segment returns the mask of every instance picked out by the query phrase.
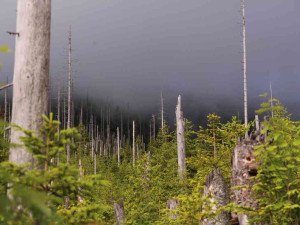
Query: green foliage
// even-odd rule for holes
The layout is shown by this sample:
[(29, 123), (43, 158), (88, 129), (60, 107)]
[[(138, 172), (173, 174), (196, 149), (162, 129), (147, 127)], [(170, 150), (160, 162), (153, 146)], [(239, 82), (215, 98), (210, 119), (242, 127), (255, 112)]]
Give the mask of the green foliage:
[(5, 46), (0, 46), (0, 52), (4, 53), (8, 53), (12, 51), (11, 50), (8, 46), (3, 45)]
[(4, 161), (8, 160), (9, 152), (9, 144), (4, 137), (4, 130), (5, 124), (3, 120), (0, 120), (0, 163)]
[[(7, 53), (11, 51), (11, 49), (7, 46), (0, 46), (0, 53)], [(0, 60), (0, 70), (2, 66), (2, 63)]]
[(291, 121), (290, 116), (286, 115), (286, 110), (281, 106), (280, 102), (276, 100), (277, 104), (272, 107), (269, 101), (260, 105), (263, 107), (258, 111), (264, 113), (273, 111), (274, 117), (263, 123), (264, 128), (263, 133), (268, 132), (268, 139), (266, 143), (257, 147), (255, 153), (256, 159), (260, 164), (257, 175), (254, 179), (258, 182), (252, 187), (258, 203), (258, 210), (254, 213), (252, 223), (261, 222), (269, 224), (295, 224), (299, 221), (300, 209), (300, 169), (299, 165), (300, 161), (300, 123)]
[(207, 116), (208, 120), (207, 128), (206, 129), (201, 126), (198, 132), (196, 132), (197, 136), (196, 143), (196, 154), (187, 159), (187, 162), (190, 169), (196, 171), (196, 178), (204, 184), (205, 179), (213, 169), (219, 168), (224, 176), (228, 183), (231, 176), (231, 154), (234, 147), (239, 136), (244, 135), (247, 129), (240, 121), (238, 121), (236, 117), (232, 117), (232, 120), (224, 124), (220, 123), (220, 117), (214, 114), (210, 114)]
[[(187, 164), (186, 179), (180, 181), (178, 175), (177, 150), (176, 133), (170, 131), (166, 124), (159, 132), (156, 138), (151, 140), (146, 149), (141, 148), (143, 144), (141, 137), (136, 137), (136, 143), (141, 147), (139, 153), (136, 157), (136, 163), (134, 168), (132, 162), (132, 150), (128, 141), (121, 149), (121, 165), (118, 165), (116, 155), (99, 155), (99, 149), (95, 150), (97, 154), (92, 157), (88, 132), (81, 123), (77, 129), (70, 129), (57, 132), (59, 122), (53, 120), (53, 116), (45, 117), (43, 126), (37, 133), (14, 125), (17, 130), (23, 131), (24, 135), (21, 139), (23, 146), (32, 153), (35, 160), (34, 169), (30, 170), (27, 165), (17, 165), (6, 161), (8, 156), (8, 145), (4, 140), (0, 122), (0, 224), (32, 224), (38, 222), (45, 224), (115, 224), (113, 203), (122, 200), (124, 204), (126, 219), (125, 224), (181, 224), (192, 225), (200, 224), (206, 219), (215, 217), (223, 210), (248, 214), (252, 224), (295, 224), (299, 221), (300, 209), (300, 173), (299, 169), (300, 155), (300, 123), (291, 121), (289, 116), (278, 100), (272, 99), (262, 104), (258, 112), (274, 116), (263, 123), (263, 132), (268, 132), (268, 139), (266, 143), (257, 147), (255, 151), (256, 159), (260, 164), (256, 178), (256, 184), (251, 188), (259, 205), (257, 209), (232, 204), (219, 208), (217, 203), (211, 195), (203, 196), (203, 189), (205, 179), (213, 169), (219, 168), (228, 184), (231, 176), (231, 154), (239, 136), (244, 136), (245, 132), (249, 130), (251, 125), (247, 128), (235, 117), (223, 124), (220, 117), (215, 114), (209, 114), (207, 118), (207, 125), (202, 127), (195, 131), (191, 122), (185, 119), (186, 156)], [(179, 204), (176, 210), (167, 210), (166, 206), (169, 199), (176, 199)], [(70, 164), (66, 164), (66, 145), (70, 145), (72, 150)], [(82, 163), (83, 170), (77, 169), (79, 159)], [(97, 166), (97, 175), (93, 175), (95, 161)], [(64, 198), (68, 198), (68, 208), (65, 208)], [(59, 165), (55, 160), (59, 154), (60, 160)], [(177, 220), (170, 218), (172, 214), (177, 216)]]
[[(212, 195), (203, 196), (203, 186), (198, 182), (192, 181), (190, 185), (192, 188), (191, 194), (181, 194), (175, 198), (179, 204), (176, 210), (165, 210), (166, 212), (161, 218), (158, 224), (169, 224), (192, 225), (196, 225), (200, 224), (205, 219), (211, 218), (215, 217), (218, 213), (215, 209), (217, 205), (217, 201), (214, 201)], [(175, 214), (177, 218), (175, 221), (171, 216)]]
[[(15, 126), (17, 130), (23, 131), (25, 135), (19, 139), (30, 153), (31, 152), (36, 160), (34, 165), (35, 169), (31, 170), (25, 165), (18, 165), (8, 162), (2, 162), (0, 165), (0, 198), (4, 204), (0, 204), (0, 220), (5, 224), (30, 224), (34, 221), (38, 221), (42, 224), (85, 224), (89, 222), (100, 222), (106, 217), (102, 215), (108, 210), (107, 206), (94, 199), (94, 190), (97, 186), (101, 187), (107, 185), (107, 182), (103, 182), (99, 176), (86, 175), (81, 177), (77, 166), (70, 165), (62, 162), (58, 165), (51, 163), (51, 159), (55, 158), (58, 152), (64, 152), (64, 144), (72, 144), (72, 138), (81, 138), (76, 129), (62, 130), (59, 135), (56, 131), (59, 122), (53, 120), (52, 113), (48, 119), (45, 115), (44, 118), (45, 122), (37, 135), (32, 131)], [(70, 208), (64, 210), (64, 198), (67, 196)], [(80, 197), (84, 201), (77, 201)]]

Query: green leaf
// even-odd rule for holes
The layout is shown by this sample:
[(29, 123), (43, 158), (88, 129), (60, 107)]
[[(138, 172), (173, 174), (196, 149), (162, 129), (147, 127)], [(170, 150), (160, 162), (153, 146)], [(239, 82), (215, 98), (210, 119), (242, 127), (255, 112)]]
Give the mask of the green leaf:
[(4, 53), (8, 53), (12, 51), (11, 50), (8, 46), (3, 45), (5, 46), (0, 46), (0, 52)]

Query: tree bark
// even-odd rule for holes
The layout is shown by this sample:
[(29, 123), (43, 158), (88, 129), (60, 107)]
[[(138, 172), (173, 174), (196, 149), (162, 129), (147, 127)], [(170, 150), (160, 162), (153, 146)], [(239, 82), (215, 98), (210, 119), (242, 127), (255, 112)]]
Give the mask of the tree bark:
[[(71, 68), (72, 64), (71, 57), (72, 52), (71, 43), (71, 27), (70, 25), (69, 34), (69, 39), (68, 37), (69, 43), (69, 60), (68, 65), (69, 69), (68, 78), (68, 114), (67, 127), (68, 129), (71, 128), (71, 103), (72, 85), (72, 73)], [(68, 143), (67, 148), (67, 161), (69, 164), (70, 158), (70, 146)]]
[[(47, 113), (49, 92), (49, 70), (51, 15), (51, 0), (18, 0), (17, 13), (18, 11), (17, 22), (17, 30), (19, 34), (16, 38), (16, 48), (15, 55), (13, 100), (12, 119), (12, 123), (20, 126), (26, 129), (37, 130), (41, 128), (43, 121), (42, 115)], [(32, 162), (32, 155), (23, 147), (10, 148), (10, 161), (21, 164)], [(15, 144), (20, 143), (19, 138), (23, 133), (13, 129), (11, 133), (11, 142)]]
[(133, 121), (133, 140), (132, 149), (133, 163), (133, 167), (135, 167), (135, 157), (136, 159), (135, 154), (135, 121)]
[[(172, 210), (177, 210), (177, 208), (179, 204), (177, 200), (173, 199), (169, 199), (167, 202), (167, 209)], [(169, 214), (169, 218), (173, 219), (177, 219), (178, 215), (172, 212), (172, 213)]]
[(178, 164), (178, 172), (180, 180), (181, 180), (185, 177), (186, 167), (186, 155), (185, 136), (185, 124), (182, 110), (181, 109), (181, 97), (179, 94), (178, 99), (178, 103), (176, 109), (176, 114), (177, 134), (177, 144)]
[[(243, 26), (243, 33), (242, 31), (243, 37), (243, 67), (244, 91), (244, 119), (245, 127), (249, 126), (248, 125), (248, 112), (247, 95), (247, 72), (246, 55), (246, 31), (245, 14), (245, 0), (242, 0), (242, 8)], [(247, 137), (247, 134), (246, 135)]]
[(125, 213), (123, 203), (124, 202), (118, 203), (115, 202), (114, 205), (114, 209), (117, 225), (121, 225), (124, 224), (125, 220)]
[(120, 166), (120, 136), (119, 127), (117, 127), (117, 149), (118, 147), (117, 151), (118, 157), (117, 155), (118, 159), (118, 166)]
[(162, 131), (164, 127), (164, 104), (163, 93), (161, 90), (161, 127)]
[[(211, 173), (211, 174), (207, 176), (205, 185), (204, 190), (204, 195), (207, 196), (210, 192), (213, 197), (215, 202), (216, 200), (217, 202), (217, 208), (213, 208), (214, 212), (215, 211), (220, 207), (227, 205), (230, 201), (230, 196), (229, 189), (219, 169), (214, 169)], [(210, 219), (206, 219), (205, 222), (206, 225), (228, 225), (229, 223), (229, 213), (225, 211), (222, 211), (217, 217)]]

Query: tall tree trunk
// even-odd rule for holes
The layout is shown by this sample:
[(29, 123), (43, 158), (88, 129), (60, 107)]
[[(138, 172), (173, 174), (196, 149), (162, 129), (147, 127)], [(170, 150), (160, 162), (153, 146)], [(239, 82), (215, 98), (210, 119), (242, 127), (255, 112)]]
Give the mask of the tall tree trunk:
[[(16, 124), (26, 129), (37, 130), (41, 128), (43, 121), (42, 115), (47, 113), (48, 106), (49, 74), (50, 41), (51, 17), (51, 0), (18, 0), (17, 13), (17, 31), (19, 34), (16, 38), (14, 76), (13, 84), (14, 84), (13, 92), (12, 123)], [(10, 161), (15, 163), (22, 164), (32, 162), (32, 155), (23, 147), (10, 148)], [(15, 144), (20, 143), (19, 138), (23, 133), (13, 129), (11, 133), (11, 142)]]
[(133, 163), (133, 167), (135, 167), (135, 157), (136, 159), (135, 154), (135, 121), (133, 121), (133, 140), (132, 149)]
[(123, 145), (123, 114), (121, 111), (121, 148)]
[(161, 127), (163, 131), (164, 125), (164, 104), (163, 93), (161, 90)]
[(176, 114), (177, 134), (177, 143), (178, 163), (178, 171), (180, 180), (183, 180), (184, 176), (185, 178), (186, 166), (186, 155), (185, 136), (185, 124), (182, 110), (181, 109), (181, 97), (179, 94), (178, 99), (178, 103), (176, 109)]
[(80, 124), (83, 124), (83, 106), (81, 105), (80, 118)]
[(243, 76), (244, 82), (243, 80), (244, 86), (244, 122), (246, 128), (248, 125), (248, 112), (247, 95), (247, 79), (246, 54), (246, 30), (245, 13), (245, 0), (242, 0), (242, 8), (243, 26), (243, 30), (242, 34), (243, 38)]
[[(57, 119), (60, 123), (60, 117), (61, 111), (60, 113), (61, 109), (60, 111), (61, 105), (60, 107), (61, 103), (61, 91), (60, 78), (61, 78), (59, 74), (58, 85), (58, 92), (57, 107)], [(60, 139), (60, 126), (62, 125), (59, 125), (57, 126), (58, 140)], [(59, 155), (59, 151), (57, 154), (57, 165), (59, 165), (60, 158)]]
[(152, 116), (153, 122), (152, 120), (153, 124), (153, 136), (154, 140), (156, 136), (156, 131), (155, 127), (156, 129), (155, 124), (156, 126), (155, 116), (153, 113)]
[(118, 166), (120, 166), (120, 136), (119, 127), (117, 127), (117, 148), (118, 148), (117, 152), (118, 156), (117, 155), (118, 159)]
[[(71, 104), (72, 84), (72, 72), (71, 68), (72, 64), (71, 56), (72, 52), (71, 43), (71, 27), (70, 25), (69, 34), (69, 39), (68, 37), (69, 43), (69, 60), (68, 65), (69, 69), (68, 78), (68, 114), (67, 127), (68, 129), (71, 128)], [(67, 148), (67, 161), (69, 164), (70, 158), (70, 146), (68, 143)]]
[(274, 117), (273, 106), (273, 97), (272, 84), (270, 80), (270, 97), (271, 103), (270, 101), (271, 107), (271, 113), (272, 119)]
[[(4, 138), (6, 142), (7, 138), (6, 126), (7, 120), (7, 88), (5, 88), (5, 94), (4, 92), (5, 98), (4, 102), (5, 101), (4, 105), (5, 103), (4, 108), (4, 130), (3, 134), (4, 132)], [(8, 76), (7, 79), (6, 83), (8, 84)]]

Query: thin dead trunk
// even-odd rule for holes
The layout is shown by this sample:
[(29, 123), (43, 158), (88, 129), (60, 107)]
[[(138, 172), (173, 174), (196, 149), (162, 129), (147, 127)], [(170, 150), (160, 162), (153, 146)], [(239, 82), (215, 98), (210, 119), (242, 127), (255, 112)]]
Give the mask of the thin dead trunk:
[(133, 163), (133, 167), (135, 167), (135, 122), (133, 119), (133, 138), (132, 149)]
[(259, 123), (259, 119), (258, 115), (255, 115), (255, 123), (256, 131), (258, 132), (260, 129)]
[[(71, 27), (70, 25), (69, 32), (69, 51), (69, 60), (68, 65), (69, 69), (68, 74), (68, 114), (67, 127), (68, 129), (71, 128), (71, 96), (72, 76), (72, 72), (71, 68), (72, 64), (71, 56), (72, 52), (71, 43)], [(70, 146), (68, 143), (67, 148), (67, 161), (69, 164), (70, 158)]]
[(161, 90), (161, 127), (162, 131), (164, 127), (164, 104), (163, 93)]
[(181, 109), (181, 97), (179, 94), (178, 99), (178, 103), (176, 109), (176, 115), (177, 135), (177, 143), (178, 163), (178, 171), (180, 180), (183, 180), (185, 176), (186, 168), (186, 155), (185, 136), (185, 124), (182, 110)]
[(243, 38), (243, 67), (244, 91), (244, 119), (245, 127), (249, 126), (248, 125), (248, 112), (247, 95), (247, 72), (246, 55), (246, 30), (245, 13), (245, 0), (242, 0), (242, 10), (243, 26), (243, 30), (242, 34)]
[(155, 140), (156, 134), (156, 128), (155, 130), (156, 126), (155, 128), (156, 121), (155, 120), (155, 116), (153, 113), (152, 116), (153, 122), (152, 120), (153, 124), (153, 137)]
[[(7, 116), (7, 88), (5, 88), (5, 92), (4, 93), (5, 97), (4, 114), (4, 133), (3, 131), (4, 135), (4, 139), (6, 142), (7, 136), (6, 130)], [(6, 83), (8, 84), (8, 77)]]
[(120, 136), (119, 127), (117, 127), (117, 146), (118, 150), (117, 148), (118, 160), (118, 166), (120, 166)]
[(271, 103), (270, 101), (271, 107), (271, 113), (272, 119), (274, 117), (273, 106), (273, 97), (272, 84), (270, 80), (270, 97)]
[[(61, 101), (61, 91), (60, 80), (60, 76), (59, 74), (58, 91), (57, 107), (57, 119), (60, 123), (60, 114), (61, 114), (60, 110), (61, 106), (60, 107)], [(58, 140), (60, 139), (60, 126), (62, 125), (59, 125), (57, 126)], [(57, 154), (57, 165), (59, 165), (60, 158), (59, 157), (59, 151)]]
[[(17, 32), (20, 33), (16, 37), (14, 76), (13, 83), (14, 85), (13, 92), (12, 123), (20, 126), (25, 129), (38, 130), (41, 128), (43, 121), (42, 115), (47, 114), (49, 93), (49, 68), (50, 46), (51, 14), (51, 0), (18, 0), (17, 13)], [(22, 164), (32, 162), (32, 155), (27, 151), (25, 147), (15, 147), (10, 149), (10, 161), (15, 163)], [(23, 135), (21, 131), (11, 130), (11, 142), (15, 144), (20, 144), (19, 137)]]

